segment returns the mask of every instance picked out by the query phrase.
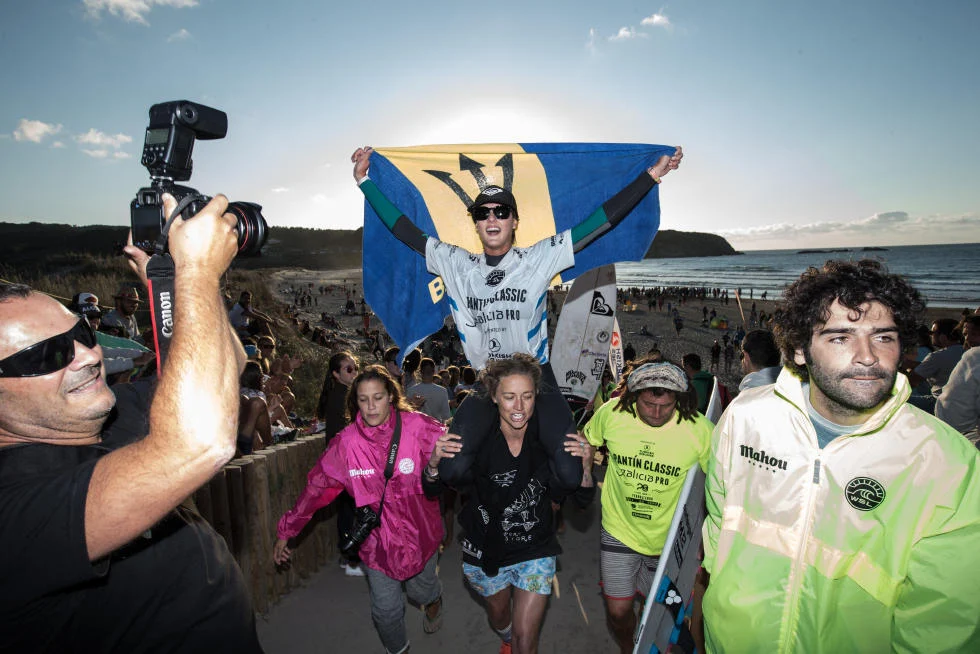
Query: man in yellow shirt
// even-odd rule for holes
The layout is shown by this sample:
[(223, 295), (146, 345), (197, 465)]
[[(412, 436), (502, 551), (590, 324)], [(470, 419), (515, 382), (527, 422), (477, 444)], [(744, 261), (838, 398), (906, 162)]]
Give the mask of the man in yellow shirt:
[(696, 394), (683, 370), (671, 363), (643, 360), (626, 377), (623, 395), (602, 405), (585, 427), (585, 437), (594, 447), (607, 446), (609, 461), (602, 492), (602, 513), (600, 565), (609, 626), (622, 654), (632, 652), (636, 618), (634, 603), (636, 596), (648, 593), (687, 472), (694, 464), (706, 468), (713, 425), (697, 411)]

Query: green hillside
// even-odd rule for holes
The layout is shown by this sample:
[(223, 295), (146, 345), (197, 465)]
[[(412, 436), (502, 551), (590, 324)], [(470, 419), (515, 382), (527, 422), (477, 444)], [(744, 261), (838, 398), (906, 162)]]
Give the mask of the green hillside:
[[(0, 266), (18, 269), (57, 265), (60, 256), (68, 253), (107, 256), (119, 253), (127, 235), (127, 227), (97, 226), (76, 226), (32, 222), (26, 224), (0, 223)], [(270, 227), (268, 242), (261, 256), (236, 260), (236, 267), (248, 269), (298, 267), (317, 269), (357, 268), (361, 265), (362, 230), (330, 230), (290, 227)], [(737, 253), (724, 238), (713, 234), (664, 230), (659, 232), (646, 256), (652, 258), (729, 255)]]

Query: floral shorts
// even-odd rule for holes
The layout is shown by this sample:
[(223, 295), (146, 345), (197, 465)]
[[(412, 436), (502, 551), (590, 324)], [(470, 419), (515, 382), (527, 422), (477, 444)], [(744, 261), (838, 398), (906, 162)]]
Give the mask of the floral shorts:
[(463, 574), (472, 588), (483, 597), (488, 597), (494, 595), (510, 586), (516, 587), (526, 591), (546, 595), (551, 595), (552, 582), (556, 572), (556, 556), (551, 556), (527, 561), (500, 568), (498, 575), (491, 577), (487, 576), (481, 568), (464, 562), (463, 567)]

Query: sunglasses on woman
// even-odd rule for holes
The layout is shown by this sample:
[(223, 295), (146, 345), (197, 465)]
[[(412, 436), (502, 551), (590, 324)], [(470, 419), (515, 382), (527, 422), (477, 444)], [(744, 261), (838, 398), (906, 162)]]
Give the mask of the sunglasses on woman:
[(62, 369), (68, 366), (75, 358), (75, 340), (88, 348), (93, 348), (97, 343), (95, 331), (83, 317), (67, 332), (53, 336), (25, 348), (0, 361), (0, 377), (7, 378), (42, 376)]
[(488, 219), (491, 213), (499, 220), (503, 220), (508, 219), (511, 215), (511, 208), (505, 205), (501, 205), (494, 207), (481, 206), (473, 209), (472, 216), (474, 221), (482, 221)]

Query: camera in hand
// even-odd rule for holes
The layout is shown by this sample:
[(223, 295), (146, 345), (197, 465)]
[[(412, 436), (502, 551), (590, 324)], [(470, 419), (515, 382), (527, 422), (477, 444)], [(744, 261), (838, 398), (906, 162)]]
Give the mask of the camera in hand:
[[(179, 203), (185, 198), (190, 198), (180, 217), (186, 220), (198, 213), (212, 199), (192, 188), (174, 183), (191, 179), (193, 165), (192, 156), (195, 140), (223, 139), (227, 131), (227, 115), (222, 111), (184, 100), (155, 104), (150, 109), (141, 163), (149, 170), (152, 185), (140, 189), (131, 204), (131, 226), (134, 245), (152, 254), (167, 220), (163, 206), (162, 195), (169, 192)], [(238, 201), (229, 203), (227, 211), (237, 217), (238, 255), (258, 255), (267, 238), (267, 224), (261, 213), (262, 207), (256, 203)]]
[(340, 543), (340, 550), (346, 556), (350, 556), (357, 553), (360, 547), (367, 538), (371, 531), (380, 525), (380, 516), (367, 505), (355, 508), (353, 524), (345, 540)]

